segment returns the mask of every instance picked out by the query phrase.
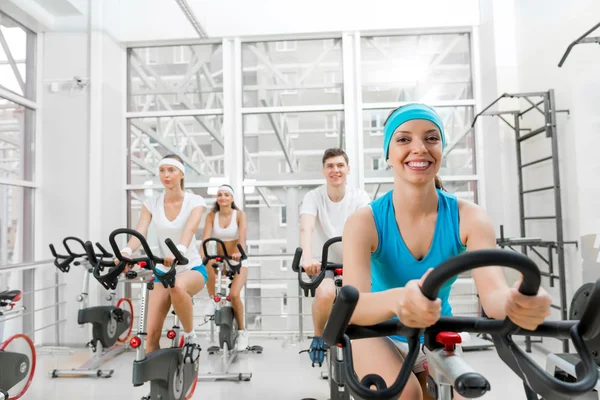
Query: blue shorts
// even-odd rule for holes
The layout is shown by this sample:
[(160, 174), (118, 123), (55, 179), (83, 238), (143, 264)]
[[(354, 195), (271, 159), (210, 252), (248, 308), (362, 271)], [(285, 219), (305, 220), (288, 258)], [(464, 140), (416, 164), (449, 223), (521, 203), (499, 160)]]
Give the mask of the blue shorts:
[[(205, 284), (208, 280), (208, 275), (206, 267), (202, 264), (201, 265), (191, 268), (191, 271), (196, 271), (200, 273), (203, 276)], [(153, 277), (155, 281), (158, 281), (158, 279), (154, 273), (153, 276)]]

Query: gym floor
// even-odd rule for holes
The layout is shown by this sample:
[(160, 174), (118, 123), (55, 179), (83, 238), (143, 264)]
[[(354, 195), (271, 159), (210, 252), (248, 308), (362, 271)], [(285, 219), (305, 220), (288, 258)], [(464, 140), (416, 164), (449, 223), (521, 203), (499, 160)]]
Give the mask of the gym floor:
[[(310, 340), (299, 343), (288, 340), (274, 339), (257, 340), (251, 337), (251, 345), (261, 345), (265, 348), (262, 354), (242, 354), (232, 366), (229, 372), (252, 372), (252, 380), (248, 382), (199, 382), (193, 399), (229, 400), (252, 400), (277, 398), (283, 400), (300, 400), (306, 398), (321, 400), (328, 400), (328, 388), (327, 381), (320, 378), (321, 368), (311, 368), (307, 353), (298, 354), (299, 350), (308, 349)], [(48, 372), (55, 368), (73, 368), (88, 356), (84, 350), (76, 351), (71, 354), (49, 353), (40, 348), (34, 381), (23, 399), (66, 400), (84, 399), (95, 400), (106, 400), (107, 396), (115, 396), (122, 400), (139, 399), (149, 393), (149, 386), (134, 388), (131, 383), (131, 368), (135, 356), (134, 352), (122, 354), (104, 366), (115, 371), (113, 377), (108, 379), (98, 378), (49, 378)], [(498, 357), (494, 349), (489, 350), (466, 352), (465, 357), (471, 366), (487, 378), (491, 385), (492, 390), (481, 398), (486, 400), (525, 399), (522, 383), (517, 377)], [(202, 350), (200, 373), (205, 373), (210, 367), (209, 363), (218, 362), (218, 355), (209, 355)], [(545, 355), (534, 345), (530, 356), (541, 365), (545, 367)], [(550, 340), (544, 340), (544, 346), (553, 345)], [(203, 350), (208, 347), (207, 342), (203, 341)], [(520, 338), (515, 338), (516, 343), (520, 343)]]

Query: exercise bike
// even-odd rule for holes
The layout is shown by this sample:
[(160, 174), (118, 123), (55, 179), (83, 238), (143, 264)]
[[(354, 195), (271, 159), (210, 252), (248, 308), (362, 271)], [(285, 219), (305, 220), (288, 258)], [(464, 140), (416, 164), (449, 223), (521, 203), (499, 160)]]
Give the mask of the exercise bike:
[[(410, 328), (403, 325), (397, 320), (391, 320), (371, 326), (348, 325), (359, 298), (359, 291), (354, 286), (346, 286), (341, 289), (325, 328), (324, 341), (331, 346), (339, 346), (343, 355), (342, 373), (351, 395), (355, 400), (394, 399), (400, 395), (410, 376), (420, 348), (420, 336), (424, 336), (423, 350), (427, 357), (427, 388), (431, 397), (441, 400), (453, 399), (455, 392), (467, 398), (480, 397), (491, 389), (489, 382), (469, 366), (456, 349), (456, 345), (460, 343), (460, 337), (457, 332), (472, 332), (489, 334), (501, 359), (522, 379), (527, 393), (539, 394), (546, 400), (563, 400), (572, 399), (589, 392), (594, 388), (599, 377), (596, 365), (585, 341), (600, 335), (600, 314), (595, 310), (600, 299), (600, 280), (597, 280), (589, 304), (579, 321), (546, 321), (533, 331), (521, 329), (508, 319), (502, 320), (466, 317), (441, 317), (436, 324), (427, 328)], [(490, 265), (514, 268), (523, 274), (523, 282), (518, 290), (524, 295), (536, 295), (542, 277), (537, 266), (529, 257), (511, 251), (494, 249), (468, 252), (447, 260), (434, 269), (424, 281), (421, 290), (427, 298), (434, 300), (445, 282), (455, 276), (473, 269)], [(409, 350), (401, 369), (394, 383), (389, 388), (381, 377), (375, 374), (366, 375), (359, 381), (353, 365), (351, 340), (385, 336), (398, 335), (407, 337)], [(575, 383), (564, 382), (547, 373), (512, 340), (512, 335), (528, 335), (571, 339), (581, 360)]]
[[(241, 256), (240, 262), (232, 263), (233, 259), (228, 254), (224, 242), (217, 238), (208, 238), (202, 242), (204, 254), (203, 265), (208, 265), (209, 261), (214, 260), (212, 266), (215, 270), (216, 275), (215, 292), (214, 300), (216, 304), (216, 309), (214, 317), (215, 324), (218, 328), (218, 346), (212, 346), (207, 349), (208, 354), (222, 353), (222, 364), (219, 372), (200, 375), (199, 380), (204, 381), (222, 380), (245, 381), (251, 381), (252, 373), (230, 373), (229, 368), (233, 362), (237, 359), (238, 352), (235, 348), (235, 341), (238, 331), (238, 326), (230, 299), (229, 293), (235, 275), (240, 273), (241, 262), (248, 257), (239, 243), (237, 246)], [(220, 245), (223, 251), (223, 255), (209, 255), (207, 243), (215, 241), (216, 246)], [(263, 348), (260, 346), (249, 346), (246, 351), (262, 354)], [(222, 285), (223, 269), (229, 281), (227, 285)]]
[[(338, 236), (330, 239), (323, 244), (321, 265), (326, 267), (322, 267), (320, 272), (309, 281), (305, 281), (302, 275), (305, 269), (300, 267), (300, 263), (302, 256), (302, 249), (299, 247), (296, 249), (292, 263), (292, 270), (298, 274), (298, 279), (299, 285), (303, 290), (305, 297), (315, 297), (317, 288), (321, 283), (325, 277), (327, 271), (333, 271), (334, 275), (334, 282), (336, 289), (336, 299), (342, 287), (343, 265), (338, 263), (334, 263), (328, 262), (329, 247), (334, 244), (342, 241), (342, 237)], [(327, 366), (327, 373), (321, 372), (321, 378), (328, 379), (330, 390), (330, 400), (349, 400), (349, 393), (345, 389), (343, 379), (343, 374), (339, 373), (338, 358), (339, 348), (335, 351), (330, 352), (328, 348), (324, 349)], [(304, 350), (299, 353), (306, 352), (310, 350)], [(314, 368), (314, 363), (311, 364)]]
[[(62, 273), (69, 273), (72, 263), (77, 266), (81, 265), (85, 270), (81, 295), (77, 296), (76, 300), (81, 303), (77, 319), (78, 325), (92, 324), (92, 338), (86, 345), (91, 351), (92, 357), (78, 368), (70, 369), (54, 369), (49, 373), (52, 378), (63, 377), (98, 377), (109, 378), (114, 374), (114, 369), (104, 370), (99, 367), (120, 354), (129, 350), (129, 346), (126, 342), (130, 335), (133, 327), (133, 309), (132, 302), (127, 298), (121, 298), (115, 303), (116, 293), (114, 288), (103, 286), (110, 292), (106, 299), (111, 305), (89, 307), (88, 302), (90, 277), (93, 273), (94, 269), (90, 263), (89, 256), (86, 252), (85, 245), (81, 239), (74, 237), (68, 237), (63, 240), (63, 245), (69, 255), (61, 255), (57, 253), (53, 245), (49, 245), (52, 254), (55, 258), (54, 264)], [(84, 249), (84, 253), (74, 253), (68, 245), (68, 241), (75, 241)], [(101, 245), (96, 243), (101, 253), (94, 256), (112, 259), (113, 255), (107, 252)]]
[[(28, 336), (23, 334), (15, 334), (0, 344), (0, 400), (15, 400), (21, 398), (25, 393), (31, 384), (33, 379), (36, 365), (36, 352), (34, 344)], [(17, 290), (0, 292), (0, 317), (4, 317), (22, 312), (25, 308), (23, 307), (14, 308), (16, 302), (20, 300), (22, 295), (21, 291)], [(1, 325), (5, 321), (0, 321)]]
[[(165, 263), (163, 259), (154, 256), (144, 236), (135, 230), (127, 229), (117, 229), (110, 234), (109, 242), (120, 263), (110, 271), (113, 280), (124, 271), (127, 265), (136, 265), (152, 271), (154, 275), (145, 282), (142, 293), (140, 307), (141, 313), (137, 335), (130, 340), (130, 346), (136, 350), (136, 358), (133, 365), (133, 385), (137, 387), (150, 381), (150, 394), (141, 400), (174, 400), (189, 399), (193, 396), (198, 379), (199, 357), (193, 359), (193, 349), (187, 347), (184, 355), (182, 348), (184, 347), (177, 315), (172, 329), (168, 331), (167, 336), (171, 341), (171, 346), (167, 348), (162, 348), (147, 354), (145, 341), (149, 291), (154, 289), (155, 283), (162, 284), (165, 289), (174, 287), (176, 279), (176, 265), (184, 265), (189, 262), (179, 251), (174, 243), (169, 239), (164, 240), (175, 259), (169, 271), (165, 272), (156, 269), (156, 265)], [(128, 234), (136, 237), (140, 242), (145, 255), (141, 257), (133, 258), (126, 257), (121, 254), (115, 239), (119, 234)], [(131, 270), (126, 272), (126, 278), (135, 280), (138, 276), (136, 271)], [(106, 261), (99, 261), (107, 266)]]

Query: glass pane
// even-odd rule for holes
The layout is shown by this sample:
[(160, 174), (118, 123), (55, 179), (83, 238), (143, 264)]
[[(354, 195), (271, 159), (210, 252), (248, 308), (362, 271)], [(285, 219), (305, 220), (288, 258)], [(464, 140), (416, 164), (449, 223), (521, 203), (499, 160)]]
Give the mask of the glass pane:
[(222, 45), (218, 44), (205, 45), (174, 46), (139, 48), (131, 49), (129, 53), (130, 70), (129, 83), (129, 111), (149, 111), (223, 108), (223, 84)]
[(435, 100), (448, 100), (469, 99), (473, 97), (472, 88), (470, 39), (468, 34), (454, 34), (415, 35), (384, 37), (362, 37), (361, 42), (362, 99), (364, 103), (415, 101), (428, 102)]
[(166, 154), (177, 154), (183, 159), (186, 167), (185, 183), (208, 182), (211, 177), (224, 177), (223, 115), (212, 115), (210, 116), (180, 117), (146, 118), (129, 119), (130, 141), (130, 155), (131, 161), (129, 183), (134, 184), (159, 184), (160, 180), (158, 176), (158, 163)]
[(243, 86), (243, 107), (263, 107), (332, 104), (341, 104), (343, 100), (343, 77), (341, 39), (327, 39), (325, 40), (307, 40), (248, 43), (242, 44)]
[[(475, 151), (474, 134), (470, 129), (470, 125), (473, 119), (473, 107), (435, 107), (444, 124), (447, 145), (450, 149), (444, 157), (440, 169), (439, 175), (471, 175), (476, 173), (474, 157)], [(365, 177), (388, 177), (392, 175), (384, 159), (383, 144), (383, 124), (393, 109), (381, 109), (377, 110), (363, 110), (363, 134)]]
[[(292, 258), (299, 241), (298, 213), (300, 204), (305, 194), (316, 186), (286, 187), (247, 187), (244, 199), (244, 209), (247, 215), (248, 225), (248, 241), (250, 266), (248, 284), (249, 293), (252, 297), (248, 299), (248, 324), (250, 330), (279, 331), (299, 331), (299, 312), (297, 275), (291, 269)], [(303, 300), (304, 330), (312, 330), (311, 308), (312, 298)]]
[(34, 164), (34, 149), (35, 111), (4, 99), (0, 99), (0, 178), (22, 180), (33, 180)]
[(315, 179), (322, 178), (322, 157), (325, 149), (335, 147), (343, 147), (344, 139), (344, 121), (342, 112), (313, 112), (309, 113), (286, 114), (280, 113), (244, 115), (245, 177), (259, 180), (292, 179)]
[(0, 12), (0, 85), (7, 89), (27, 98), (31, 100), (35, 100), (33, 89), (34, 76), (27, 76), (27, 72), (33, 73), (33, 60), (28, 60), (28, 45), (30, 51), (34, 51), (35, 47), (35, 34), (23, 27), (13, 20)]
[[(477, 203), (477, 181), (446, 181), (442, 183), (446, 191), (453, 194), (457, 197), (473, 202)], [(393, 183), (375, 183), (371, 184), (365, 184), (365, 189), (372, 199), (378, 198), (384, 195), (388, 192), (393, 189)]]
[[(25, 226), (31, 222), (33, 213), (31, 205), (31, 194), (25, 192), (33, 190), (21, 187), (5, 185), (0, 185), (0, 266), (9, 264), (20, 263), (24, 261), (23, 255), (28, 251), (24, 242), (24, 231), (29, 227)], [(29, 233), (33, 232), (29, 229), (27, 229)]]

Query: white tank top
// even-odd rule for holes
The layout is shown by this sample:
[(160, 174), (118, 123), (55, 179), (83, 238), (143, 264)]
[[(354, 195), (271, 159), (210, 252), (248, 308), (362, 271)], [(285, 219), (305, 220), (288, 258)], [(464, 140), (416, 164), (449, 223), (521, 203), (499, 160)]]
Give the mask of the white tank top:
[(231, 222), (226, 228), (222, 228), (219, 222), (219, 217), (220, 213), (218, 210), (216, 213), (213, 224), (213, 236), (227, 242), (227, 241), (231, 241), (238, 240), (239, 236), (239, 231), (237, 221), (237, 210), (234, 209), (231, 218)]

